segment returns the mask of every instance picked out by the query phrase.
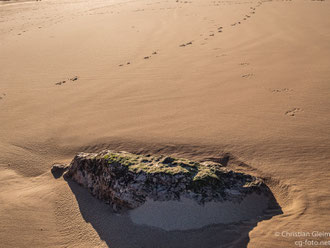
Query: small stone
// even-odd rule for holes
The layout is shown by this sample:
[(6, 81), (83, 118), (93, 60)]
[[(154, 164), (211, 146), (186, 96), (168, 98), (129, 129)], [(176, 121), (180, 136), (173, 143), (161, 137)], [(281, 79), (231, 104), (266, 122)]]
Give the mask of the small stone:
[(51, 171), (54, 177), (57, 178), (61, 177), (66, 170), (68, 169), (68, 165), (64, 164), (53, 164), (52, 169), (51, 167)]

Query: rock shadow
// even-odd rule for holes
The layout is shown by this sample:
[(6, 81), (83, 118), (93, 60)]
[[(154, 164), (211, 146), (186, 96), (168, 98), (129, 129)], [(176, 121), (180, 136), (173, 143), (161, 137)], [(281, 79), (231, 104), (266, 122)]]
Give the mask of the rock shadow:
[(77, 200), (81, 214), (85, 221), (91, 224), (98, 234), (101, 239), (106, 243), (108, 247), (121, 248), (185, 248), (204, 247), (202, 248), (229, 247), (242, 248), (247, 246), (249, 242), (249, 232), (261, 221), (271, 219), (272, 217), (283, 213), (273, 194), (270, 195), (270, 205), (268, 210), (264, 211), (264, 215), (256, 219), (242, 221), (238, 223), (224, 224), (220, 224), (204, 227), (200, 229), (181, 231), (165, 231), (161, 229), (134, 224), (127, 213), (118, 214), (114, 213), (110, 206), (92, 196), (87, 190), (70, 179), (65, 179)]

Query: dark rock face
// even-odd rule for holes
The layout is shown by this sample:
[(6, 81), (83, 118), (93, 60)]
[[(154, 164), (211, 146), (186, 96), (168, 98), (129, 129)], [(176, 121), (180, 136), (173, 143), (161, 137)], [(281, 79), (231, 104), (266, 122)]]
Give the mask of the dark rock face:
[(53, 164), (52, 169), (51, 167), (51, 171), (54, 177), (57, 178), (61, 177), (63, 173), (67, 170), (69, 166), (65, 164)]
[(232, 171), (218, 163), (210, 162), (205, 162), (201, 163), (187, 160), (168, 157), (160, 157), (136, 155), (124, 152), (113, 152), (108, 150), (100, 153), (80, 153), (73, 159), (65, 176), (75, 181), (89, 190), (91, 194), (111, 205), (115, 211), (122, 209), (131, 209), (139, 207), (146, 202), (147, 198), (157, 201), (180, 200), (181, 197), (193, 199), (200, 204), (213, 201), (230, 201), (239, 203), (248, 195), (253, 193), (270, 195), (271, 193), (266, 185), (259, 179), (249, 175)]

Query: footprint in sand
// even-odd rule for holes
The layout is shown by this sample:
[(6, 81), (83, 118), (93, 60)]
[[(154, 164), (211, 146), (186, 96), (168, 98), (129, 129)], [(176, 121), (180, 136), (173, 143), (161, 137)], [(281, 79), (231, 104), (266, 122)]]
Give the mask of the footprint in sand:
[[(130, 62), (126, 62), (126, 65), (130, 65), (132, 63)], [(120, 64), (117, 66), (122, 67), (124, 66), (124, 64)]]
[(301, 112), (303, 110), (299, 108), (294, 108), (285, 112), (285, 115), (292, 117), (294, 117), (295, 116), (297, 112)]
[(278, 89), (270, 89), (272, 93), (286, 93), (290, 91), (292, 91), (292, 89), (286, 88), (282, 88)]
[(179, 47), (184, 47), (190, 45), (192, 45), (192, 41), (189, 42), (184, 44), (179, 45), (181, 46)]
[(78, 76), (75, 76), (69, 79), (70, 81), (74, 81), (78, 80)]
[(249, 73), (251, 74), (246, 74), (241, 76), (244, 78), (249, 78), (255, 75), (253, 74)]
[(55, 83), (55, 85), (61, 85), (66, 83), (66, 81), (65, 80)]
[[(153, 51), (152, 54), (152, 55), (148, 56), (145, 56), (144, 59), (146, 60), (151, 58), (152, 56), (153, 55), (157, 55), (159, 53), (157, 51)], [(128, 61), (128, 63), (129, 63), (129, 62)]]
[(6, 95), (7, 94), (3, 93), (0, 95), (0, 100), (4, 99)]
[(73, 82), (78, 80), (78, 76), (74, 76), (72, 77), (67, 80), (65, 80), (55, 83), (55, 85), (62, 85), (68, 82), (68, 81), (72, 81)]
[(228, 55), (226, 54), (222, 54), (220, 55), (215, 56), (217, 57), (224, 57)]
[(246, 62), (242, 62), (244, 63), (240, 63), (239, 65), (244, 66), (246, 66), (250, 64)]

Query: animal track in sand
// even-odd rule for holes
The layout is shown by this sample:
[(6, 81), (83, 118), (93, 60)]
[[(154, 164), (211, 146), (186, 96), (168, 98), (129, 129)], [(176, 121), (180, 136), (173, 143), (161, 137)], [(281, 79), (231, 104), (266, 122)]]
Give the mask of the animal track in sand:
[(0, 100), (3, 100), (5, 98), (6, 94), (7, 93), (3, 93), (1, 94), (0, 95)]
[(70, 81), (74, 81), (78, 80), (78, 76), (75, 76), (69, 79)]
[(244, 78), (249, 78), (255, 75), (251, 73), (247, 74), (241, 76)]
[(246, 66), (250, 64), (246, 62), (242, 62), (244, 63), (240, 63), (239, 65), (244, 66)]
[(184, 44), (182, 44), (178, 47), (184, 47), (190, 45), (192, 45), (192, 41), (189, 42)]
[(273, 93), (286, 93), (290, 91), (292, 91), (292, 89), (286, 88), (281, 88), (279, 89), (271, 89), (269, 90)]
[(216, 55), (216, 57), (223, 57), (228, 55), (226, 54), (222, 54), (220, 55)]
[(56, 85), (61, 85), (66, 83), (65, 79), (64, 81), (61, 81), (54, 84)]
[(73, 82), (78, 80), (78, 76), (74, 76), (66, 80), (63, 80), (59, 82), (55, 83), (55, 85), (62, 85), (66, 83), (68, 82), (66, 81), (70, 81)]
[[(262, 5), (262, 2), (258, 2), (258, 4), (254, 6), (250, 6), (250, 12), (244, 16), (243, 15), (242, 19), (235, 22), (229, 25), (232, 27), (242, 24), (244, 24), (242, 23), (248, 19), (246, 18), (250, 18), (251, 16), (251, 14), (255, 14), (256, 8)], [(215, 28), (215, 30), (214, 31), (210, 31), (210, 34), (206, 34), (207, 35), (210, 37), (214, 37), (216, 36), (215, 33), (222, 33), (223, 31), (223, 26), (216, 27), (218, 26), (217, 24), (213, 24), (213, 25)], [(181, 47), (185, 47), (192, 44), (192, 42), (188, 42), (190, 43), (184, 43), (178, 46)], [(249, 77), (254, 75), (250, 74), (248, 75), (243, 75), (243, 77)], [(204, 21), (208, 20), (208, 17), (204, 17), (203, 19)], [(205, 34), (201, 34), (198, 36), (203, 37)], [(207, 38), (202, 39), (205, 41), (209, 39)], [(202, 42), (201, 45), (205, 45), (205, 42)], [(214, 20), (213, 20), (208, 21), (214, 23)], [(218, 3), (222, 2), (223, 1), (219, 1)], [(213, 2), (216, 3), (216, 1)], [(248, 15), (249, 13), (250, 15)], [(218, 57), (217, 55), (216, 57)]]
[[(152, 54), (152, 55), (151, 55), (143, 57), (144, 60), (148, 60), (151, 59), (152, 56), (153, 55), (157, 55), (159, 53), (157, 51), (153, 51)], [(128, 62), (121, 64), (117, 65), (120, 67), (122, 67), (126, 65), (131, 65), (131, 63), (129, 60)]]
[[(126, 65), (130, 65), (132, 63), (130, 62), (126, 62)], [(122, 67), (124, 66), (124, 64), (120, 64), (117, 66)]]
[[(144, 59), (147, 60), (145, 59), (149, 59), (153, 56), (149, 55), (151, 56), (145, 56)], [(153, 54), (151, 55), (155, 55), (159, 54), (155, 51), (151, 53)]]
[(294, 108), (285, 112), (285, 115), (292, 117), (294, 117), (295, 116), (297, 112), (301, 112), (303, 110), (299, 108)]

